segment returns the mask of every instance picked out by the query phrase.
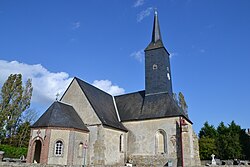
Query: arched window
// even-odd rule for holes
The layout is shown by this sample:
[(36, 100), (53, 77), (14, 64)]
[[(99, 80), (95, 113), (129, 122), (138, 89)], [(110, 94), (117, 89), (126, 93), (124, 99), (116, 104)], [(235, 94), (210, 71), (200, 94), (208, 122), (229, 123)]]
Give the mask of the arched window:
[(120, 138), (119, 142), (120, 140), (119, 146), (119, 150), (120, 152), (124, 152), (124, 135), (122, 134), (121, 133)]
[(55, 146), (55, 156), (62, 156), (63, 152), (63, 142), (61, 140), (57, 140), (59, 141), (56, 141)]
[(161, 154), (166, 153), (167, 148), (166, 145), (167, 147), (166, 142), (166, 134), (164, 130), (158, 130), (156, 134), (156, 152), (157, 154)]
[(83, 157), (83, 144), (82, 141), (79, 145), (78, 151), (78, 155), (79, 157)]

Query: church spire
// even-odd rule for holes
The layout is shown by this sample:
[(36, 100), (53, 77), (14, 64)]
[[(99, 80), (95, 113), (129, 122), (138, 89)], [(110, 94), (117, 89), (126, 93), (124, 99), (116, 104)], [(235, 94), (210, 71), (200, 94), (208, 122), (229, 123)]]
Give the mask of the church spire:
[(154, 20), (153, 27), (152, 38), (151, 42), (147, 47), (145, 50), (149, 50), (159, 48), (164, 47), (163, 43), (162, 42), (161, 36), (159, 23), (158, 18), (158, 13), (156, 9), (155, 8), (154, 15)]
[(165, 93), (172, 95), (172, 83), (170, 65), (169, 54), (167, 50), (165, 48), (162, 41), (161, 36), (158, 18), (157, 12), (155, 10), (154, 19), (154, 23), (153, 28), (152, 39), (150, 43), (145, 50), (145, 87), (146, 95)]
[(161, 40), (160, 25), (159, 27), (158, 14), (156, 10), (155, 9), (154, 16), (154, 21), (153, 28), (152, 37), (152, 41), (151, 42), (155, 43), (159, 40)]

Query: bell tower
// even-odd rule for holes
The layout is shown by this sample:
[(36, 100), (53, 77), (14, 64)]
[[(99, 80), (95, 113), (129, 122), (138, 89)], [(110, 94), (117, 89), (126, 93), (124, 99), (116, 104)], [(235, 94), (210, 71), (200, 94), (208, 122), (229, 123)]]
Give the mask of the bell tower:
[(172, 97), (172, 82), (170, 64), (169, 55), (170, 55), (164, 46), (162, 41), (159, 24), (157, 11), (155, 11), (154, 16), (153, 30), (152, 35), (152, 39), (150, 43), (145, 50), (145, 91), (146, 95), (164, 93), (169, 93)]

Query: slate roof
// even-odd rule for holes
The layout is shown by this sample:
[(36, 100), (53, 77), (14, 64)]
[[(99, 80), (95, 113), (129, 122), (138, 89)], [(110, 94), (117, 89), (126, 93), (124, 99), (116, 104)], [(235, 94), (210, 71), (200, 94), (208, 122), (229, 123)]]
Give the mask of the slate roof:
[(107, 93), (83, 81), (78, 78), (75, 78), (93, 108), (101, 122), (102, 122), (102, 124), (110, 127), (124, 131), (128, 131), (118, 119), (114, 104), (113, 97)]
[(89, 131), (77, 113), (72, 106), (66, 104), (61, 102), (56, 101), (56, 102), (53, 103), (39, 119), (33, 124), (32, 128), (49, 127), (54, 127), (69, 128), (73, 128), (86, 131)]
[(155, 11), (154, 18), (153, 29), (152, 34), (152, 38), (151, 42), (147, 47), (145, 50), (150, 50), (158, 48), (164, 48), (164, 47), (161, 36), (160, 28), (159, 24), (157, 11)]
[(173, 98), (173, 97), (168, 94), (169, 93), (162, 93), (149, 95), (145, 96), (145, 91), (141, 91), (137, 92), (124, 95), (116, 96), (115, 98), (121, 121), (128, 121), (143, 120), (150, 119), (163, 118), (170, 117), (181, 116), (185, 118), (191, 123), (192, 123), (189, 119), (188, 117), (177, 104)]

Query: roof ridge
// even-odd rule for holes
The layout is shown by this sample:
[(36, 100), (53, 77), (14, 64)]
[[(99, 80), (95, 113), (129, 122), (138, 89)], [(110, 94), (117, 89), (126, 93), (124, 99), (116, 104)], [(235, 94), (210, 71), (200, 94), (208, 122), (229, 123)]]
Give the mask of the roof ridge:
[(114, 96), (115, 97), (119, 97), (123, 96), (130, 95), (142, 92), (145, 92), (145, 90), (139, 90), (141, 91), (132, 92), (120, 95)]
[(112, 96), (113, 102), (117, 116), (119, 122), (121, 122), (120, 116), (118, 110), (116, 103), (115, 98), (116, 97)]
[[(102, 90), (78, 78), (75, 78), (82, 91), (83, 92), (94, 111), (98, 118), (101, 122), (104, 125), (127, 131), (127, 130), (119, 120), (116, 112), (113, 100), (113, 96)], [(101, 110), (99, 105), (98, 107), (96, 104), (96, 99), (93, 99), (93, 92), (96, 94), (94, 95), (101, 99), (105, 99), (106, 102), (104, 104), (108, 103), (113, 105), (108, 108), (102, 109)], [(107, 115), (108, 114), (112, 114), (108, 116), (114, 116), (113, 119), (107, 119), (107, 117), (103, 115)], [(103, 105), (102, 107), (104, 107)], [(117, 125), (114, 125), (115, 124)]]
[(51, 111), (49, 113), (48, 126), (50, 126), (51, 121), (51, 117), (53, 113), (55, 105), (56, 105), (56, 101), (55, 100), (52, 104), (47, 110), (51, 107), (52, 107)]
[(102, 90), (99, 88), (85, 81), (80, 79), (80, 78), (75, 77), (76, 80), (78, 81), (78, 80), (96, 89), (110, 96), (112, 96), (112, 95), (108, 93), (103, 90)]

